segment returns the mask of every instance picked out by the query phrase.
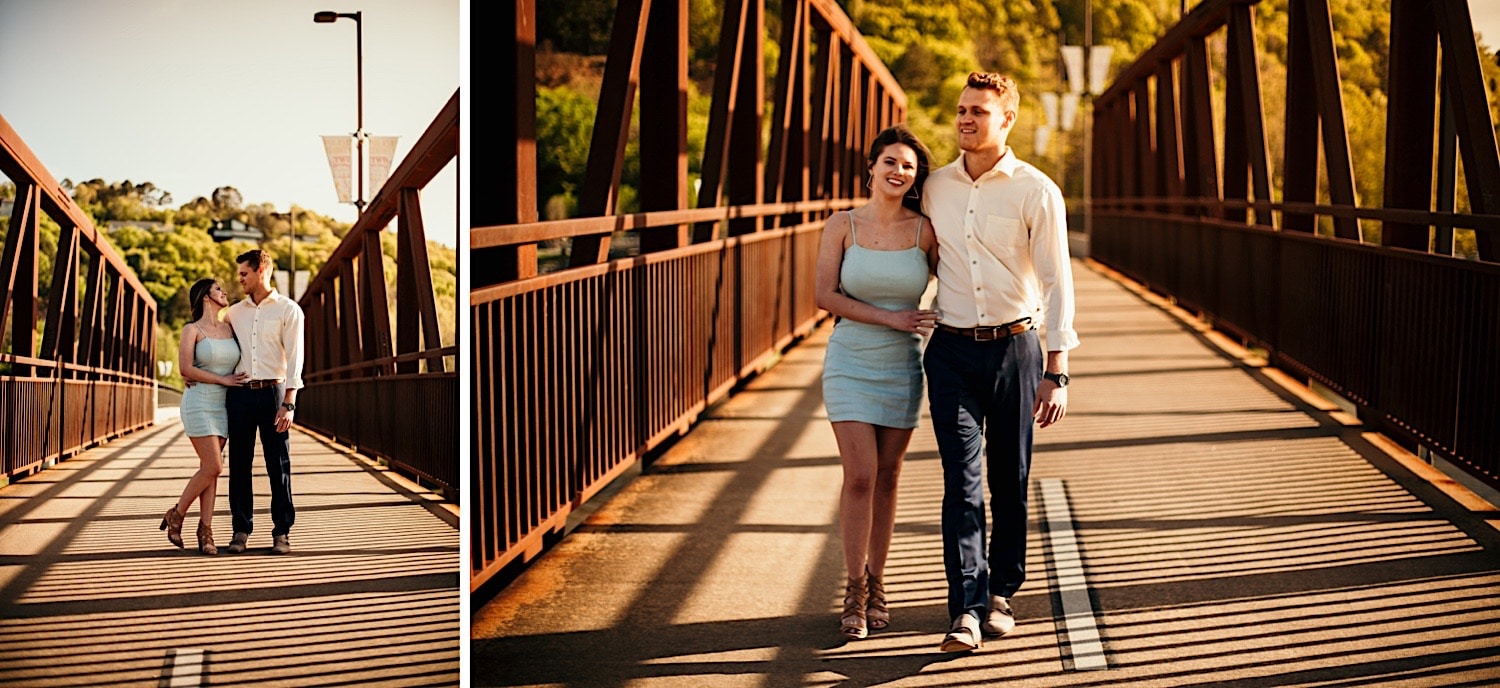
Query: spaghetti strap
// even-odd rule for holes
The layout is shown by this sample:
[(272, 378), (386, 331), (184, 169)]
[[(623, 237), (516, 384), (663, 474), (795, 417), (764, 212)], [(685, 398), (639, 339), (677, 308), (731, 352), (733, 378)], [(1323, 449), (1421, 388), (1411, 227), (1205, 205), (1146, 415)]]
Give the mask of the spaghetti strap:
[(923, 218), (923, 216), (919, 214), (919, 220), (917, 224), (916, 233), (916, 242), (914, 246), (920, 248), (920, 241)]
[(847, 213), (849, 219), (851, 240), (851, 244), (858, 247), (857, 236), (855, 235), (854, 218), (851, 210), (845, 212)]

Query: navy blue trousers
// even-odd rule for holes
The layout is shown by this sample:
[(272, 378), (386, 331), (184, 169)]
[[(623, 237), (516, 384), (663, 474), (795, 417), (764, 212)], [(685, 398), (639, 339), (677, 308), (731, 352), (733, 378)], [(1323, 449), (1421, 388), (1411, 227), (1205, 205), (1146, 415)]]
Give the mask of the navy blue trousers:
[[(1024, 582), (1028, 515), (1028, 482), (1033, 436), (1032, 410), (1044, 363), (1036, 330), (995, 341), (980, 342), (940, 330), (935, 332), (924, 354), (931, 417), (940, 453), (944, 479), (941, 526), (950, 619), (967, 612), (983, 620), (989, 593), (1011, 598)], [(989, 516), (993, 530), (986, 552), (986, 523), (984, 487), (986, 477), (991, 496)]]
[(229, 496), (234, 533), (253, 533), (254, 493), (251, 477), (256, 434), (260, 435), (266, 469), (271, 487), (271, 513), (274, 535), (287, 534), (294, 523), (295, 515), (291, 493), (291, 474), (289, 454), (290, 436), (288, 431), (276, 431), (275, 418), (281, 402), (276, 386), (254, 389), (246, 387), (230, 387), (227, 392), (226, 402), (229, 422), (228, 450), (230, 471)]

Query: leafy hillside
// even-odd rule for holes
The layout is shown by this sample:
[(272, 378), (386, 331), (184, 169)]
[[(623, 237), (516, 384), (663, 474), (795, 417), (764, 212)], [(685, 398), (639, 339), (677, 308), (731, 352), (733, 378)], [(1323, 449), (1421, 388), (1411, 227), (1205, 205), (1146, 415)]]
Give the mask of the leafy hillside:
[[(1071, 203), (1082, 197), (1082, 127), (1054, 134), (1045, 150), (1036, 150), (1034, 132), (1043, 120), (1038, 94), (1062, 89), (1058, 51), (1061, 44), (1082, 44), (1085, 0), (842, 0), (838, 3), (908, 92), (911, 126), (944, 162), (956, 155), (951, 113), (966, 74), (972, 70), (1000, 71), (1015, 77), (1023, 94), (1022, 116), (1009, 142), (1017, 153), (1059, 179)], [(614, 0), (574, 0), (567, 3), (538, 3), (538, 68), (543, 77), (538, 99), (540, 207), (543, 218), (569, 217), (576, 203), (613, 16)], [(1362, 205), (1380, 206), (1383, 196), (1385, 89), (1389, 43), (1389, 0), (1347, 0), (1333, 4), (1336, 43), (1358, 193)], [(1180, 8), (1177, 0), (1093, 0), (1093, 43), (1113, 46), (1113, 72), (1130, 63), (1178, 21)], [(1274, 184), (1280, 185), (1284, 147), (1287, 0), (1264, 0), (1254, 6), (1261, 55), (1260, 68)], [(698, 176), (718, 41), (721, 0), (690, 0), (690, 75), (695, 85), (689, 100), (689, 176)], [(766, 0), (766, 66), (769, 78), (774, 78), (782, 0)], [(1500, 69), (1494, 51), (1480, 44), (1494, 121), (1500, 121), (1500, 105), (1496, 98)], [(639, 174), (632, 142), (623, 175), (621, 211), (632, 211)], [(1210, 42), (1214, 73), (1223, 75), (1224, 43), (1222, 32)], [(1466, 192), (1460, 192), (1459, 209), (1467, 209)], [(1223, 98), (1219, 92), (1214, 106), (1222, 112)]]
[[(95, 179), (77, 184), (65, 179), (62, 184), (134, 272), (158, 304), (157, 360), (174, 362), (174, 372), (162, 382), (180, 386), (181, 380), (175, 366), (179, 330), (191, 318), (187, 292), (193, 282), (204, 277), (216, 277), (233, 298), (241, 297), (235, 278), (235, 257), (257, 245), (239, 240), (215, 242), (208, 232), (215, 220), (235, 219), (265, 231), (263, 247), (275, 257), (278, 271), (290, 268), (291, 223), (287, 213), (276, 211), (271, 203), (246, 204), (234, 186), (219, 187), (211, 194), (173, 208), (171, 194), (151, 183), (111, 182)], [(294, 208), (297, 238), (295, 259), (297, 268), (316, 275), (352, 226), (301, 208)], [(456, 340), (457, 262), (455, 249), (429, 240), (428, 245), (442, 341), (449, 346)], [(60, 227), (43, 213), (41, 220), (39, 275), (42, 313), (50, 293), (50, 282)], [(394, 314), (396, 238), (390, 231), (381, 234), (390, 309)], [(0, 198), (13, 199), (15, 188), (10, 182), (0, 183)], [(9, 218), (0, 217), (0, 245), (4, 244)], [(0, 351), (10, 351), (8, 340)]]

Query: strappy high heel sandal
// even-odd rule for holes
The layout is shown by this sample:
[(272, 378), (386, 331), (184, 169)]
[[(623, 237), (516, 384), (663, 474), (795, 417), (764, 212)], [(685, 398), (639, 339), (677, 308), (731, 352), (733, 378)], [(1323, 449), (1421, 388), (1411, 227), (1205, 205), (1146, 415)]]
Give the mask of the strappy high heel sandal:
[(166, 512), (158, 530), (163, 530), (167, 531), (167, 535), (170, 542), (180, 549), (185, 547), (182, 537), (182, 527), (185, 516), (186, 515), (177, 511), (175, 505)]
[(843, 612), (841, 618), (841, 632), (846, 638), (855, 639), (861, 639), (867, 637), (868, 633), (866, 612), (868, 601), (868, 592), (867, 581), (865, 577), (859, 578), (849, 578), (846, 587)]
[(886, 595), (882, 580), (867, 570), (866, 575), (868, 583), (867, 623), (870, 630), (883, 630), (889, 626), (890, 616), (886, 600)]
[(218, 551), (213, 539), (213, 534), (210, 526), (206, 523), (200, 522), (197, 529), (197, 533), (198, 547), (200, 552), (207, 555), (216, 555)]

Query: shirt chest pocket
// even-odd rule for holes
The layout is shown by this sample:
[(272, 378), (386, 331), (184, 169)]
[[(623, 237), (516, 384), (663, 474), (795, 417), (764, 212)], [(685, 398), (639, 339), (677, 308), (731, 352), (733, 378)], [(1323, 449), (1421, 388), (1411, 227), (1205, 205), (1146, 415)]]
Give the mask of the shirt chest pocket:
[(999, 256), (1006, 257), (1017, 257), (1025, 254), (1029, 242), (1026, 230), (1018, 219), (1010, 218), (997, 215), (987, 215), (985, 228), (984, 243)]

